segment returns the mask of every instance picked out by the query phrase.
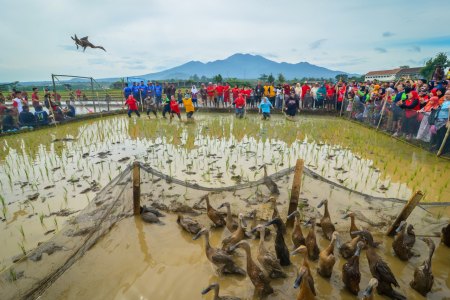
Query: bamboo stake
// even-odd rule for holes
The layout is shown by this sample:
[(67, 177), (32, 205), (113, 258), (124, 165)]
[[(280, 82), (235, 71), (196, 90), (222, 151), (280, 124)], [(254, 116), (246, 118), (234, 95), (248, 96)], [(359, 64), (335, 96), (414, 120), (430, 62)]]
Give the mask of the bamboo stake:
[(140, 212), (140, 167), (139, 162), (134, 162), (133, 177), (133, 202), (134, 214), (139, 214)]
[(380, 116), (380, 119), (377, 126), (376, 131), (377, 131), (381, 123), (381, 121), (383, 117), (384, 110), (387, 100), (388, 99), (384, 99), (384, 101)]
[[(100, 105), (98, 92), (96, 92), (97, 96), (99, 111), (102, 118), (102, 111)], [(94, 106), (95, 108), (95, 104), (94, 102)]]
[(123, 90), (122, 91), (122, 96), (124, 97), (121, 97), (122, 99), (121, 98), (122, 102), (122, 108), (124, 114), (124, 98), (126, 101), (125, 96)]
[(399, 215), (394, 223), (388, 231), (386, 235), (391, 236), (395, 235), (395, 231), (398, 227), (400, 225), (401, 221), (406, 221), (406, 220), (423, 197), (423, 192), (421, 191), (416, 191), (412, 196)]
[[(447, 131), (443, 141), (437, 154), (437, 156), (440, 156), (442, 152), (446, 142), (449, 135), (450, 129), (450, 125), (447, 129)], [(448, 119), (447, 123), (449, 122), (450, 118), (450, 111), (449, 109), (448, 115)]]
[[(302, 159), (297, 159), (293, 182), (291, 195), (288, 212), (288, 215), (292, 214), (295, 210), (297, 210), (300, 193), (303, 173), (304, 160)], [(286, 225), (290, 227), (293, 227), (295, 218), (291, 218), (286, 221)]]

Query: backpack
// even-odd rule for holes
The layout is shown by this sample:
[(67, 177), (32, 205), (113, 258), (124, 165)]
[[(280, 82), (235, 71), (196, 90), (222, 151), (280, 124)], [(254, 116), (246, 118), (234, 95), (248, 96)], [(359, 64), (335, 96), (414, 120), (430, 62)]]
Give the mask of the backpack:
[(439, 106), (435, 109), (433, 109), (432, 108), (431, 113), (428, 119), (428, 124), (431, 125), (435, 125), (435, 123), (438, 117), (439, 113), (441, 110), (441, 106)]

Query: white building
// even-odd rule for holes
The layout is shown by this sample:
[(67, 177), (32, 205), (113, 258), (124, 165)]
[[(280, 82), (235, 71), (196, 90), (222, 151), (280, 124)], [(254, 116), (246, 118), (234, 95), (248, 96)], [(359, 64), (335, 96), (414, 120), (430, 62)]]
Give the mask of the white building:
[(392, 69), (394, 70), (390, 70), (376, 71), (370, 72), (365, 75), (365, 80), (376, 80), (385, 82), (386, 81), (392, 81), (396, 79), (396, 76), (398, 72), (402, 70), (403, 69)]

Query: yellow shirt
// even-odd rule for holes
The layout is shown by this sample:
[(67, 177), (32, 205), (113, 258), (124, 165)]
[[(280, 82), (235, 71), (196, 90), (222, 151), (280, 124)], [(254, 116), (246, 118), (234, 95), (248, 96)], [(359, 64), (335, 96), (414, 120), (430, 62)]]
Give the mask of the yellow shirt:
[(275, 97), (276, 96), (276, 92), (274, 87), (272, 85), (271, 87), (269, 97)]
[(182, 99), (184, 105), (186, 110), (186, 113), (193, 112), (195, 111), (192, 102), (191, 98), (187, 99), (186, 101), (186, 99)]
[(269, 89), (271, 89), (271, 86), (263, 86), (264, 90), (264, 94), (265, 96), (269, 96)]
[(381, 87), (378, 85), (374, 85), (374, 93), (378, 93), (378, 89)]

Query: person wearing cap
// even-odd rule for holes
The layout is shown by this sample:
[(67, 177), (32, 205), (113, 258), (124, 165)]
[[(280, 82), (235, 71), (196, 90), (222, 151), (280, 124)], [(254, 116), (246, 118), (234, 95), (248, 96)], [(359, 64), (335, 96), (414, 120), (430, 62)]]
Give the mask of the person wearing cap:
[(163, 87), (158, 83), (160, 82), (156, 82), (156, 86), (154, 87), (155, 99), (157, 107), (161, 105), (162, 99), (161, 100), (163, 89)]
[(147, 94), (152, 98), (154, 98), (155, 94), (154, 96), (154, 86), (152, 82), (150, 81), (148, 81), (147, 86)]

